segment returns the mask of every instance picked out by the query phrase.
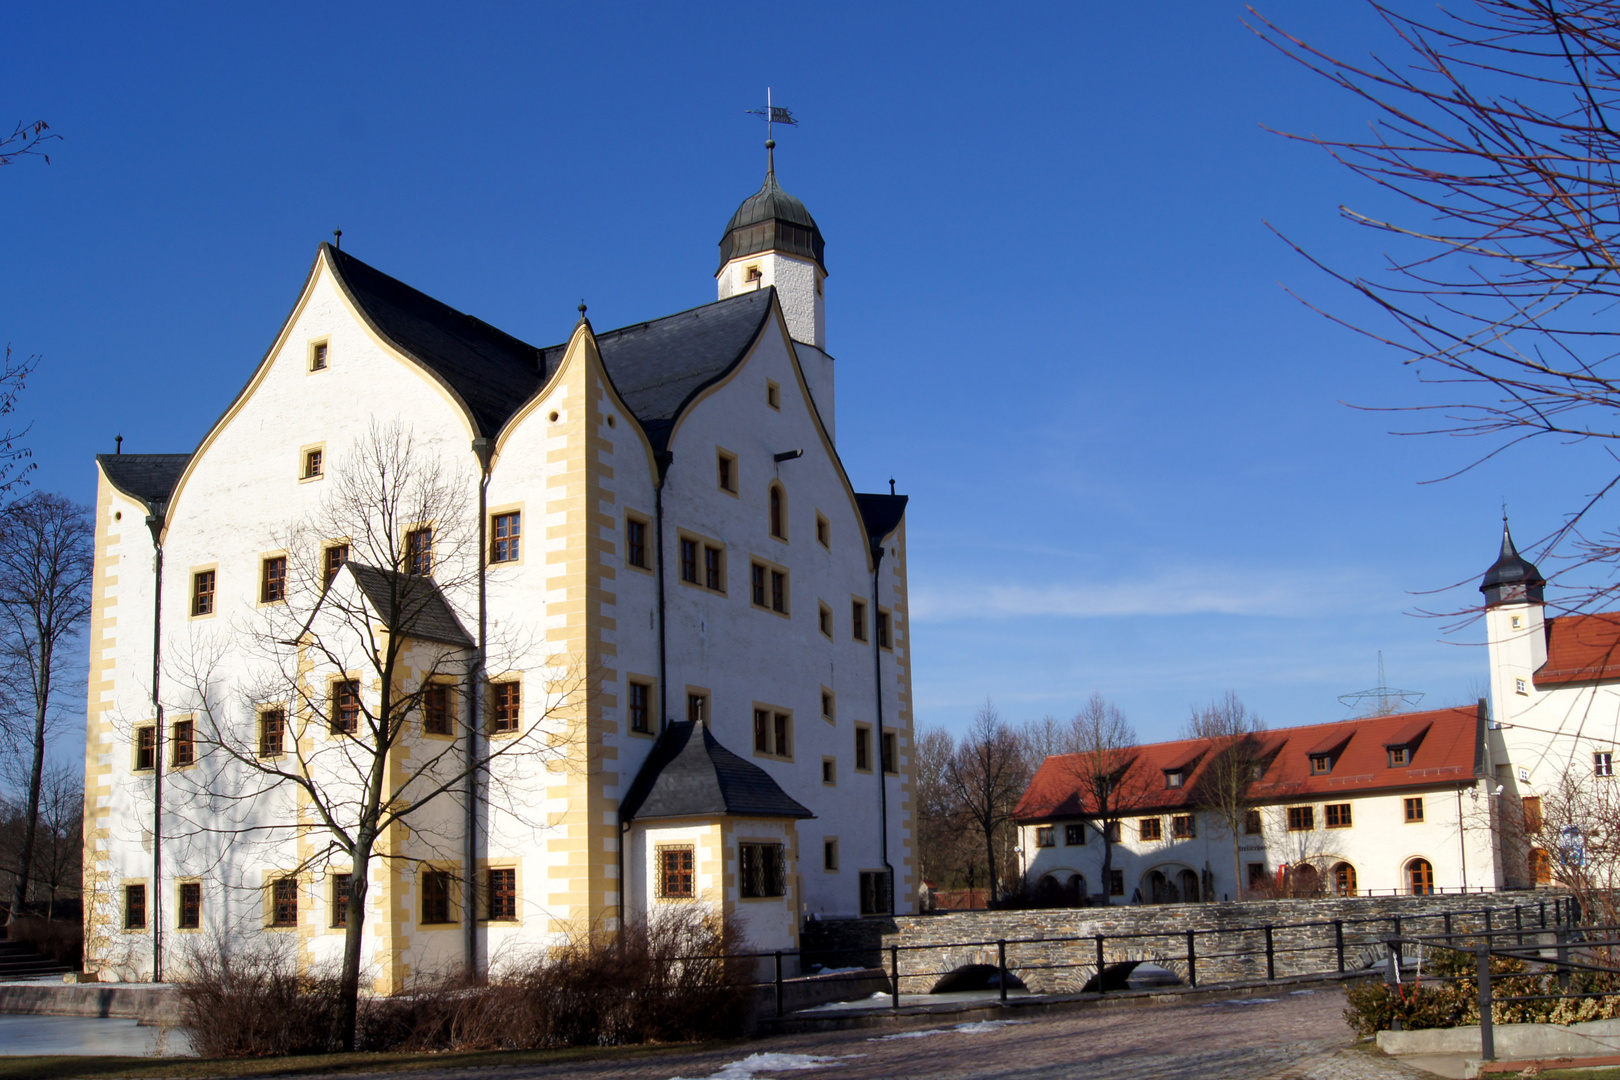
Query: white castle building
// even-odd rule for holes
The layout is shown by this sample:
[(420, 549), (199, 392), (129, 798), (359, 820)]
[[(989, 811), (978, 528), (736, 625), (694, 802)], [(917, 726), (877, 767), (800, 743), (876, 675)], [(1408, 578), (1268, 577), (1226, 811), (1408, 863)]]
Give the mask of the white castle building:
[[(761, 949), (792, 948), (806, 917), (882, 913), (915, 892), (910, 770), (912, 727), (904, 495), (856, 492), (836, 451), (835, 362), (826, 350), (824, 237), (803, 204), (779, 188), (772, 163), (761, 190), (741, 204), (722, 236), (716, 303), (600, 334), (583, 315), (567, 343), (533, 347), (323, 243), (289, 316), (239, 394), (192, 453), (100, 455), (86, 768), (86, 966), (110, 977), (149, 978), (198, 942), (280, 934), (310, 966), (338, 959), (355, 868), (322, 815), (352, 811), (373, 779), (390, 805), (424, 804), (381, 827), (365, 887), (364, 969), (379, 993), (402, 987), (414, 973), (487, 965), (514, 950), (643, 918), (662, 905), (702, 905)], [(402, 503), (382, 518), (360, 512), (392, 455), (410, 462), (420, 517)], [(364, 735), (390, 701), (410, 704), (383, 770), (365, 773)], [(365, 663), (386, 651), (395, 661), (384, 676)]]

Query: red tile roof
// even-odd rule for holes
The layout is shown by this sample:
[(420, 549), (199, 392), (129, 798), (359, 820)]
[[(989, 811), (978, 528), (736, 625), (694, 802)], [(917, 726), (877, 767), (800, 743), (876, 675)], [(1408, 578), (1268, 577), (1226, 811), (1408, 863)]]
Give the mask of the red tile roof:
[[(1251, 786), (1249, 796), (1259, 802), (1284, 802), (1307, 797), (1349, 795), (1389, 789), (1453, 786), (1475, 779), (1485, 719), (1478, 707), (1461, 707), (1267, 731), (1259, 735), (1264, 772)], [(1138, 746), (1120, 786), (1145, 790), (1148, 796), (1129, 811), (1171, 810), (1197, 805), (1197, 785), (1210, 760), (1207, 740), (1182, 740)], [(1026, 822), (1083, 816), (1097, 809), (1076, 776), (1081, 755), (1057, 755), (1044, 759), (1014, 813), (1015, 820)], [(1165, 788), (1162, 773), (1196, 754), (1204, 754), (1180, 788)], [(1415, 737), (1421, 735), (1408, 765), (1390, 768), (1386, 747)], [(1328, 775), (1310, 773), (1310, 754), (1341, 745)]]
[(1547, 661), (1534, 675), (1537, 686), (1620, 679), (1620, 613), (1563, 616), (1547, 620)]

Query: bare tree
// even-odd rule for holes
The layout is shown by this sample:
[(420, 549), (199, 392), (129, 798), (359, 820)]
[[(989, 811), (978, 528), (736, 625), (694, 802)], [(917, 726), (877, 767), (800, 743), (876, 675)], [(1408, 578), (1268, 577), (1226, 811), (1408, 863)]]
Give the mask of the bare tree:
[(84, 780), (79, 770), (61, 765), (47, 767), (43, 783), (33, 873), (34, 880), (46, 891), (46, 918), (54, 918), (57, 902), (65, 897), (78, 898), (81, 892), (83, 836)]
[[(515, 683), (491, 683), (481, 676), (492, 658), (480, 655), (465, 629), (480, 570), (477, 512), (468, 505), (469, 478), (451, 473), (403, 428), (374, 426), (326, 476), (328, 491), (318, 513), (288, 530), (286, 562), (265, 576), (257, 623), (223, 637), (198, 638), (178, 662), (182, 698), (172, 706), (200, 718), (194, 735), (200, 770), (174, 774), (192, 786), (179, 801), (189, 834), (274, 845), (312, 834), (321, 840), (294, 872), (336, 865), (349, 875), (336, 1044), (353, 1049), (370, 867), (378, 859), (420, 860), (385, 840), (394, 826), (408, 825), (409, 839), (439, 857), (462, 854), (468, 777), (493, 789), (505, 784), (523, 757), (544, 764), (566, 755), (584, 721), (589, 685), (577, 657), (548, 656), (543, 677), (518, 690)], [(232, 693), (222, 673), (226, 656), (245, 647), (251, 657), (249, 673)], [(536, 803), (532, 787), (504, 798), (515, 814)]]
[(1258, 806), (1250, 794), (1263, 766), (1265, 746), (1260, 736), (1265, 730), (1264, 721), (1248, 710), (1234, 692), (1228, 690), (1224, 696), (1201, 708), (1194, 708), (1186, 728), (1186, 738), (1205, 741), (1207, 746), (1192, 796), (1196, 804), (1207, 812), (1232, 840), (1234, 882), (1242, 882), (1240, 840), (1248, 814)]
[(1012, 812), (1027, 786), (1031, 772), (1023, 740), (1002, 718), (992, 703), (988, 701), (976, 714), (967, 732), (957, 745), (946, 773), (949, 788), (964, 817), (972, 823), (982, 838), (988, 865), (988, 885), (991, 902), (1001, 899), (996, 837), (1012, 821)]
[[(1322, 267), (1371, 302), (1380, 321), (1335, 320), (1398, 350), (1423, 381), (1443, 387), (1444, 400), (1412, 407), (1436, 416), (1421, 432), (1485, 438), (1488, 447), (1464, 468), (1471, 468), (1511, 445), (1543, 435), (1569, 441), (1596, 440), (1611, 448), (1605, 475), (1588, 502), (1574, 508), (1548, 548), (1569, 536), (1574, 567), (1620, 560), (1620, 533), (1581, 533), (1582, 517), (1617, 485), (1614, 442), (1620, 438), (1620, 382), (1613, 368), (1618, 341), (1610, 307), (1620, 293), (1620, 66), (1620, 1), (1482, 0), (1425, 9), (1424, 21), (1369, 0), (1390, 29), (1398, 60), (1344, 61), (1260, 19), (1255, 30), (1272, 45), (1361, 101), (1372, 111), (1371, 135), (1354, 138), (1292, 136), (1322, 147), (1381, 194), (1394, 194), (1409, 211), (1401, 220), (1340, 207), (1347, 220), (1387, 237), (1391, 252), (1380, 275)], [(1611, 574), (1582, 597), (1589, 604), (1620, 587)]]
[(1153, 788), (1145, 775), (1131, 767), (1138, 755), (1136, 731), (1120, 709), (1096, 692), (1071, 721), (1070, 754), (1063, 759), (1092, 824), (1102, 838), (1104, 855), (1101, 870), (1102, 893), (1108, 895), (1114, 845), (1118, 842), (1124, 816), (1144, 804)]
[(93, 531), (88, 510), (56, 494), (35, 493), (10, 506), (0, 517), (0, 660), (17, 713), (8, 734), (27, 759), (24, 804), (24, 830), (10, 909), (11, 919), (23, 915), (36, 848), (48, 736), (62, 689), (62, 676), (72, 657), (61, 646), (80, 631), (89, 615), (93, 560)]
[(42, 147), (47, 142), (60, 139), (60, 135), (49, 130), (50, 126), (47, 122), (41, 120), (30, 123), (18, 122), (11, 134), (0, 139), (0, 167), (13, 164), (20, 158), (27, 156), (39, 156), (48, 164), (50, 160)]

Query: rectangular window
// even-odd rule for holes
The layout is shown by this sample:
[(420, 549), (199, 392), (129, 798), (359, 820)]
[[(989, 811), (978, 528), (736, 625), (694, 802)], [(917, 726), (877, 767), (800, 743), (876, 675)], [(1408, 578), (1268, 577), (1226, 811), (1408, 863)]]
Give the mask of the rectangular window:
[(347, 926), (348, 908), (352, 884), (352, 874), (340, 873), (332, 875), (332, 912), (331, 925), (335, 928), (343, 928)]
[(412, 575), (429, 576), (433, 571), (433, 530), (425, 526), (408, 531), (406, 535), (406, 571)]
[(683, 538), (679, 542), (680, 566), (680, 575), (682, 580), (694, 584), (698, 583), (697, 562), (697, 542)]
[(1313, 775), (1325, 775), (1331, 772), (1332, 759), (1330, 755), (1312, 755), (1310, 758), (1310, 770)]
[(1054, 834), (1054, 830), (1053, 826), (1038, 826), (1035, 831), (1035, 843), (1037, 848), (1047, 848), (1055, 846)]
[(1064, 825), (1064, 845), (1069, 846), (1084, 846), (1086, 842), (1086, 830), (1083, 823), (1072, 823)]
[(1172, 826), (1172, 836), (1176, 839), (1188, 839), (1196, 837), (1196, 823), (1194, 815), (1173, 815), (1171, 820)]
[(1389, 766), (1393, 768), (1407, 766), (1410, 760), (1409, 749), (1403, 746), (1403, 747), (1388, 748), (1388, 756)]
[(431, 683), (422, 689), (421, 704), (423, 732), (430, 735), (447, 736), (453, 734), (453, 724), (450, 686), (442, 683)]
[(277, 878), (272, 884), (272, 912), (271, 925), (277, 927), (296, 927), (298, 923), (298, 883), (296, 877)]
[(877, 642), (880, 647), (886, 649), (892, 648), (890, 629), (890, 614), (880, 609), (877, 614)]
[(346, 544), (334, 544), (325, 548), (324, 555), (324, 586), (329, 587), (335, 579), (341, 567), (347, 560), (350, 547)]
[(866, 606), (861, 600), (852, 601), (852, 635), (854, 639), (863, 642), (867, 640), (866, 623)]
[(1267, 883), (1267, 874), (1265, 864), (1261, 862), (1246, 863), (1247, 887), (1251, 890), (1262, 888)]
[(639, 733), (651, 733), (650, 716), (650, 688), (647, 684), (631, 681), (628, 685), (628, 709), (630, 730)]
[(638, 519), (627, 517), (625, 522), (626, 536), (626, 556), (628, 564), (645, 569), (649, 568), (646, 539), (647, 523)]
[(791, 715), (757, 708), (754, 712), (754, 745), (756, 752), (789, 759), (792, 755), (791, 728)]
[(322, 342), (313, 345), (311, 349), (310, 366), (312, 371), (326, 370), (328, 361), (328, 343)]
[(284, 747), (286, 724), (286, 714), (284, 709), (266, 709), (259, 714), (259, 756), (266, 758), (280, 757), (284, 752)]
[(515, 732), (519, 730), (521, 699), (521, 684), (517, 682), (502, 682), (494, 685), (491, 730), (497, 734)]
[(708, 721), (707, 696), (702, 694), (688, 693), (687, 721), (691, 722)]
[(177, 916), (177, 927), (181, 929), (197, 929), (201, 927), (202, 887), (200, 882), (186, 882), (179, 885), (179, 902)]
[(1326, 827), (1331, 829), (1336, 828), (1349, 828), (1352, 824), (1352, 804), (1345, 803), (1343, 804), (1326, 804), (1325, 809)]
[(314, 479), (323, 475), (324, 453), (322, 449), (311, 449), (304, 452), (302, 479)]
[(1145, 817), (1139, 819), (1138, 824), (1139, 839), (1145, 841), (1162, 839), (1162, 820), (1157, 817)]
[(1593, 752), (1594, 775), (1600, 777), (1612, 777), (1614, 774), (1612, 756), (1612, 751)]
[(823, 757), (822, 764), (822, 781), (824, 785), (831, 786), (836, 786), (836, 759), (832, 757)]
[(766, 580), (767, 568), (757, 563), (752, 563), (750, 570), (751, 601), (754, 605), (762, 608), (766, 606)]
[(871, 728), (864, 726), (857, 726), (855, 730), (855, 766), (858, 771), (871, 771)]
[(1108, 876), (1108, 895), (1113, 896), (1124, 896), (1124, 880), (1123, 869), (1110, 869)]
[(1287, 811), (1287, 827), (1289, 831), (1309, 831), (1314, 829), (1314, 808), (1309, 806), (1289, 807)]
[(824, 871), (837, 871), (839, 867), (838, 850), (838, 841), (834, 839), (824, 839)]
[(135, 770), (142, 771), (155, 769), (156, 757), (156, 728), (152, 726), (144, 726), (135, 729)]
[(892, 909), (889, 875), (883, 871), (864, 871), (860, 875), (861, 915), (888, 915)]
[(1405, 823), (1421, 823), (1424, 819), (1424, 806), (1422, 796), (1403, 799)]
[(1181, 788), (1184, 784), (1185, 778), (1185, 773), (1178, 770), (1168, 770), (1164, 772), (1166, 788), (1173, 789)]
[(831, 721), (835, 721), (835, 699), (833, 694), (825, 690), (821, 691), (821, 713), (824, 719)]
[(768, 380), (767, 385), (767, 404), (774, 409), (780, 409), (780, 393), (778, 385), (774, 382)]
[(775, 713), (773, 718), (774, 752), (777, 756), (788, 758), (792, 757), (791, 724), (791, 717), (783, 713)]
[(722, 451), (717, 453), (717, 481), (720, 489), (730, 493), (736, 493), (735, 459), (731, 456)]
[(1122, 822), (1116, 821), (1107, 822), (1103, 831), (1109, 843), (1120, 843), (1122, 834)]
[(832, 610), (822, 603), (818, 610), (818, 624), (820, 632), (830, 640), (833, 636), (833, 619)]
[(724, 591), (723, 580), (723, 553), (721, 548), (704, 545), (704, 558), (705, 586), (709, 589), (717, 591)]
[(191, 613), (194, 617), (212, 614), (215, 608), (216, 571), (208, 570), (193, 574), (193, 587)]
[(1262, 834), (1261, 811), (1252, 809), (1245, 811), (1243, 834), (1257, 836)]
[(1528, 695), (1528, 687), (1527, 680), (1518, 677), (1515, 681), (1515, 692), (1522, 695)]
[(824, 547), (830, 548), (830, 525), (827, 519), (818, 513), (816, 521), (816, 536), (819, 543)]
[(286, 597), (287, 560), (285, 556), (264, 558), (261, 565), (261, 602), (268, 603), (284, 601)]
[(898, 774), (897, 735), (893, 732), (883, 732), (880, 742), (882, 769), (885, 774)]
[(444, 924), (452, 922), (451, 894), (452, 888), (452, 874), (444, 871), (425, 871), (422, 875), (422, 909), (421, 922), (425, 924)]
[(491, 563), (516, 562), (520, 558), (521, 530), (521, 512), (515, 511), (496, 515), (493, 518)]
[(189, 719), (174, 722), (172, 730), (172, 766), (183, 767), (191, 765), (195, 762), (194, 722)]
[(772, 570), (770, 574), (771, 590), (771, 609), (776, 612), (784, 614), (787, 610), (787, 576), (784, 572)]
[(358, 731), (361, 710), (360, 693), (360, 684), (358, 680), (337, 680), (332, 683), (331, 696), (330, 730), (334, 733), (354, 733)]
[(754, 714), (754, 747), (756, 752), (763, 753), (770, 753), (769, 715), (768, 711), (755, 709)]
[(1523, 825), (1526, 832), (1532, 834), (1540, 832), (1543, 824), (1541, 798), (1537, 796), (1528, 796), (1522, 798)]
[(661, 847), (657, 849), (659, 896), (666, 898), (690, 898), (695, 896), (694, 849), (688, 846), (682, 847)]
[(488, 918), (492, 921), (516, 921), (517, 915), (516, 868), (495, 868), (488, 871)]
[(124, 886), (124, 928), (128, 930), (145, 930), (147, 921), (146, 904), (146, 886), (142, 884)]

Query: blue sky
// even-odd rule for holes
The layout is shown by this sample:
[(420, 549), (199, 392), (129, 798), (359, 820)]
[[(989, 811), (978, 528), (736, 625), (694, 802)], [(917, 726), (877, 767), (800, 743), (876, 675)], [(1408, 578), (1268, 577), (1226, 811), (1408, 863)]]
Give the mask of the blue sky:
[[(804, 122), (779, 136), (779, 178), (816, 216), (828, 239), (828, 347), (838, 360), (840, 450), (858, 489), (909, 493), (917, 719), (958, 727), (989, 696), (1012, 719), (1069, 714), (1095, 689), (1120, 702), (1145, 738), (1173, 737), (1191, 706), (1232, 688), (1274, 726), (1342, 718), (1337, 695), (1373, 685), (1380, 648), (1393, 684), (1427, 692), (1426, 705), (1465, 701), (1485, 676), (1480, 633), (1412, 612), (1465, 605), (1494, 554), (1504, 498), (1524, 540), (1534, 540), (1606, 476), (1595, 449), (1549, 445), (1511, 453), (1459, 479), (1424, 485), (1472, 459), (1477, 443), (1388, 435), (1404, 418), (1348, 408), (1432, 400), (1395, 356), (1309, 312), (1285, 287), (1353, 317), (1368, 313), (1268, 231), (1267, 221), (1334, 265), (1371, 272), (1380, 243), (1337, 217), (1340, 203), (1375, 211), (1390, 205), (1319, 152), (1263, 128), (1345, 135), (1365, 128), (1369, 112), (1278, 55), (1245, 28), (1242, 3), (1187, 0), (1140, 5), (739, 5), (525, 4), (29, 5), (7, 23), (15, 43), (0, 78), (8, 119), (46, 118), (63, 136), (51, 158), (0, 170), (0, 339), (45, 359), (24, 401), (41, 486), (91, 501), (96, 451), (189, 451), (247, 378), (290, 308), (319, 242), (341, 226), (347, 251), (535, 344), (565, 340), (582, 296), (602, 329), (711, 301), (720, 229), (763, 174), (762, 127), (747, 114), (769, 86)], [(1261, 10), (1314, 43), (1359, 56), (1390, 39), (1362, 6), (1285, 0)]]

